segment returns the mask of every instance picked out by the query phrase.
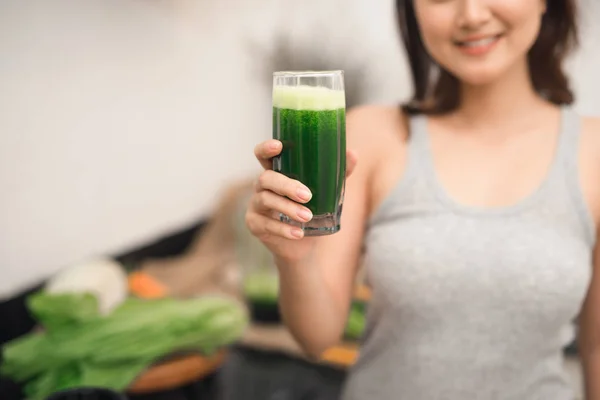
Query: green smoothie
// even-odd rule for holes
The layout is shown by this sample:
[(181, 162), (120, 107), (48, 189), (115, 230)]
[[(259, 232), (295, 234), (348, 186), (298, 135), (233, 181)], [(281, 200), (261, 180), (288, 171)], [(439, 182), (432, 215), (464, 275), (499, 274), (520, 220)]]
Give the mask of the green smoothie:
[(343, 199), (346, 168), (345, 105), (344, 91), (308, 86), (275, 86), (273, 92), (273, 137), (283, 142), (283, 150), (275, 165), (275, 169), (287, 176), (300, 181), (310, 189), (313, 196), (307, 206), (315, 216), (331, 214), (338, 216)]

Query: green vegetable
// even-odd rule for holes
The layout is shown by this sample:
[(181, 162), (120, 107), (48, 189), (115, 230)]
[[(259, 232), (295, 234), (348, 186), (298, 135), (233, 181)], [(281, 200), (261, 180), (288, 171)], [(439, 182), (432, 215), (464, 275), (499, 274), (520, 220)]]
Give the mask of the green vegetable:
[(128, 299), (110, 314), (104, 318), (91, 308), (89, 301), (75, 301), (82, 295), (52, 295), (41, 292), (29, 301), (42, 321), (49, 322), (44, 332), (32, 333), (11, 342), (3, 347), (4, 362), (0, 368), (0, 372), (19, 382), (26, 383), (26, 391), (30, 399), (43, 399), (53, 392), (71, 387), (82, 386), (94, 386), (123, 390), (153, 362), (175, 352), (191, 350), (208, 354), (237, 340), (243, 332), (248, 322), (245, 308), (233, 300), (219, 297), (211, 297), (182, 300), (167, 299), (151, 300)]
[(94, 319), (100, 316), (98, 301), (96, 297), (90, 293), (62, 294), (49, 295), (43, 292), (39, 292), (27, 298), (27, 306), (34, 316), (46, 329), (53, 330), (65, 326)]
[(351, 306), (345, 329), (345, 335), (348, 339), (357, 340), (361, 337), (364, 331), (366, 323), (365, 311), (366, 311), (364, 303), (358, 302), (353, 302)]
[(38, 376), (26, 384), (24, 391), (28, 398), (41, 398), (43, 393), (50, 393), (76, 386), (80, 379), (80, 367), (76, 364), (71, 364), (66, 366), (47, 371), (47, 372)]
[(244, 281), (244, 295), (251, 301), (266, 304), (278, 304), (279, 288), (279, 283), (277, 275), (267, 272), (257, 272), (259, 273), (254, 273), (247, 276)]

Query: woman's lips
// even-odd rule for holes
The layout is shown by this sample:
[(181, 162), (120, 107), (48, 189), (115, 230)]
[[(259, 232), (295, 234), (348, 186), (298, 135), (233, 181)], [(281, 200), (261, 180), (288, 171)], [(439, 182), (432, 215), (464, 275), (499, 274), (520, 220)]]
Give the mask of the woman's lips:
[(501, 39), (502, 35), (497, 35), (493, 36), (489, 36), (470, 40), (458, 41), (454, 42), (458, 48), (462, 53), (473, 56), (478, 56), (486, 54), (492, 50)]

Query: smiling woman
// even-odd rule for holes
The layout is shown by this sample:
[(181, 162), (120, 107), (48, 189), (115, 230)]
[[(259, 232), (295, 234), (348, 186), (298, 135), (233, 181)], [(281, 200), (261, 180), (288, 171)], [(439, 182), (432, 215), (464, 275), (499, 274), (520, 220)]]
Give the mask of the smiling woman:
[[(280, 279), (280, 311), (288, 327), (305, 351), (315, 357), (339, 340), (348, 311), (352, 286), (360, 260), (364, 261), (372, 292), (367, 325), (359, 355), (346, 383), (343, 400), (411, 400), (520, 399), (571, 400), (578, 398), (564, 370), (562, 348), (574, 339), (572, 321), (581, 314), (581, 348), (588, 399), (600, 400), (600, 249), (594, 257), (600, 219), (600, 121), (580, 116), (571, 106), (574, 97), (563, 69), (563, 60), (577, 44), (575, 0), (397, 0), (400, 29), (408, 53), (415, 91), (411, 101), (402, 107), (365, 106), (347, 113), (347, 148), (359, 150), (359, 158), (349, 151), (349, 170), (341, 231), (326, 238), (291, 239), (289, 227), (279, 225), (269, 215), (288, 209), (300, 209), (295, 193), (303, 184), (266, 170), (247, 211), (248, 226), (276, 256)], [(268, 170), (267, 160), (279, 154), (282, 144), (268, 141), (258, 145), (254, 153)]]
[[(444, 113), (456, 109), (460, 103), (460, 82), (479, 84), (493, 81), (503, 74), (515, 69), (526, 70), (536, 91), (555, 104), (571, 104), (574, 99), (564, 72), (562, 63), (578, 44), (578, 32), (575, 3), (571, 0), (550, 2), (548, 7), (545, 0), (529, 1), (511, 0), (495, 1), (488, 7), (482, 6), (480, 1), (463, 1), (457, 2), (422, 0), (397, 0), (399, 23), (403, 40), (409, 55), (410, 66), (414, 77), (415, 89), (413, 100), (404, 108), (408, 112)], [(527, 57), (521, 58), (525, 52)]]

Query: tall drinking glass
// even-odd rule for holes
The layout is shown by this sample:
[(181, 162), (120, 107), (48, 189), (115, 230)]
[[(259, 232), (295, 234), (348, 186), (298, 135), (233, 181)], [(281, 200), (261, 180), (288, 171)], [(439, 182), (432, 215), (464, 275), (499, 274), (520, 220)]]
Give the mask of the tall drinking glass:
[(307, 223), (300, 223), (284, 215), (279, 216), (282, 221), (302, 228), (306, 236), (317, 236), (333, 234), (340, 230), (340, 223), (345, 187), (346, 163), (345, 108), (345, 95), (343, 71), (302, 72), (291, 71), (287, 72), (275, 72), (273, 79), (273, 138), (283, 142), (283, 151), (274, 161), (274, 170), (299, 181), (309, 188), (312, 193), (312, 198), (306, 205), (313, 214), (313, 219)]

